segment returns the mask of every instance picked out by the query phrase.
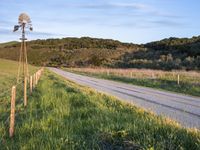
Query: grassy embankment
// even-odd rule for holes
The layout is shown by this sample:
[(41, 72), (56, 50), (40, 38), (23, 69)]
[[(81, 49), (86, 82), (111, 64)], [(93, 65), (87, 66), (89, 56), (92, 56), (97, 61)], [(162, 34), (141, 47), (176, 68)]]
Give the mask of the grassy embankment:
[[(165, 90), (180, 93), (182, 93), (195, 96), (200, 96), (200, 73), (192, 71), (188, 72), (184, 71), (161, 71), (157, 70), (137, 69), (104, 69), (100, 68), (96, 69), (88, 68), (72, 68), (70, 69), (63, 69), (65, 70), (76, 73), (89, 76), (106, 79), (113, 80), (136, 85), (148, 87)], [(177, 82), (179, 73), (180, 83), (178, 86)]]
[(121, 102), (112, 97), (107, 96), (103, 94), (94, 92), (94, 91), (88, 88), (80, 86), (64, 79), (52, 73), (45, 71), (45, 72), (37, 87), (28, 101), (28, 106), (26, 109), (22, 108), (18, 113), (16, 120), (16, 131), (13, 139), (9, 139), (4, 128), (0, 127), (0, 135), (5, 135), (0, 141), (1, 149), (126, 149), (130, 148), (155, 149), (185, 149), (196, 150), (200, 148), (200, 132), (197, 130), (186, 129), (182, 128), (176, 123), (170, 120), (158, 117), (134, 106), (126, 103)]
[[(4, 92), (5, 90), (6, 89), (11, 88), (12, 85), (16, 84), (17, 78), (18, 68), (18, 64), (19, 66), (18, 62), (9, 60), (1, 59), (0, 60), (0, 94)], [(38, 67), (34, 67), (30, 65), (29, 66), (29, 73), (32, 74), (38, 69)]]
[[(15, 85), (17, 86), (16, 91), (17, 99), (16, 104), (17, 110), (21, 109), (21, 107), (23, 103), (22, 97), (22, 93), (23, 85), (21, 80), (18, 84), (17, 82), (18, 64), (18, 62), (8, 60), (0, 59), (0, 140), (2, 143), (2, 138), (5, 134), (5, 132), (3, 131), (8, 131), (8, 130), (4, 128), (7, 128), (9, 121), (10, 103), (11, 93), (11, 89), (13, 85)], [(38, 67), (30, 66), (29, 67), (29, 72), (31, 75), (37, 71)], [(1, 143), (0, 144), (0, 150), (1, 148)], [(4, 134), (2, 134), (3, 132)]]

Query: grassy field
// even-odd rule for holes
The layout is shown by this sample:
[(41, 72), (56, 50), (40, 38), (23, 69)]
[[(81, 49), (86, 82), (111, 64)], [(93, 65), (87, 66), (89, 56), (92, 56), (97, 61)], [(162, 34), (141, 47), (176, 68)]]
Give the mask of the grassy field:
[(200, 149), (200, 131), (193, 129), (185, 129), (179, 126), (176, 122), (156, 116), (132, 105), (119, 101), (113, 97), (110, 97), (100, 93), (97, 93), (90, 89), (66, 80), (52, 73), (46, 71), (37, 87), (31, 96), (29, 96), (27, 109), (20, 107), (17, 111), (15, 136), (12, 140), (8, 136), (8, 130), (6, 127), (0, 126), (0, 135), (5, 135), (0, 137), (0, 141), (1, 149), (70, 149), (109, 149), (147, 149), (151, 150), (156, 149), (160, 150), (163, 149), (185, 149), (196, 150)]
[[(9, 120), (10, 104), (11, 87), (14, 85), (16, 85), (17, 97), (17, 102), (16, 100), (17, 105), (17, 109), (19, 109), (23, 103), (22, 98), (22, 93), (23, 85), (21, 81), (18, 84), (17, 81), (18, 63), (18, 62), (8, 60), (0, 59), (0, 133), (0, 137), (4, 136), (4, 134), (1, 134), (3, 130), (7, 131), (9, 131), (4, 129), (7, 127)], [(29, 65), (29, 70), (30, 74), (32, 74), (36, 72), (37, 69), (38, 71), (38, 67), (30, 66)], [(0, 148), (1, 150), (1, 146)]]
[[(192, 71), (188, 72), (184, 71), (162, 71), (158, 70), (138, 69), (110, 69), (98, 68), (94, 69), (92, 68), (70, 68), (72, 69), (67, 68), (65, 70), (80, 74), (96, 77), (106, 79), (113, 80), (136, 85), (154, 88), (171, 91), (174, 92), (182, 93), (195, 96), (200, 96), (200, 73)], [(179, 75), (180, 83), (179, 86), (177, 82), (178, 80), (178, 76)]]
[[(18, 83), (17, 82), (18, 64), (19, 66), (18, 62), (14, 61), (7, 60), (3, 59), (0, 59), (0, 114), (6, 114), (3, 112), (8, 112), (9, 110), (10, 109), (6, 109), (10, 106), (10, 98), (11, 88), (13, 85), (17, 85), (17, 97), (19, 97), (21, 96), (23, 87), (22, 86), (22, 82)], [(36, 67), (29, 65), (29, 73), (31, 74), (35, 73), (38, 68), (39, 67)], [(0, 120), (6, 119), (4, 118), (7, 117), (7, 115), (0, 115)]]
[[(18, 62), (14, 61), (7, 60), (3, 59), (0, 59), (0, 96), (2, 92), (3, 93), (6, 89), (11, 88), (12, 85), (16, 84), (17, 78), (18, 68), (18, 64), (19, 66)], [(33, 74), (38, 68), (39, 67), (30, 66), (29, 64), (29, 70), (30, 74)]]

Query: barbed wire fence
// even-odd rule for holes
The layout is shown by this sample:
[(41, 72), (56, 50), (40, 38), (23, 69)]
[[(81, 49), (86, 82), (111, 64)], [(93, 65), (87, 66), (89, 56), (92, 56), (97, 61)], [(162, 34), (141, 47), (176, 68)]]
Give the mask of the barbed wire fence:
[[(19, 109), (23, 104), (25, 108), (27, 104), (27, 95), (28, 97), (32, 93), (39, 81), (44, 70), (44, 68), (41, 68), (35, 73), (31, 76), (27, 77), (26, 76), (24, 82), (22, 78), (15, 84), (10, 88), (5, 89), (1, 94), (0, 92), (0, 126), (1, 132), (4, 134), (0, 135), (0, 142), (1, 144), (4, 140), (4, 137), (8, 135), (7, 134), (9, 129), (9, 136), (12, 137), (13, 137), (14, 133), (15, 121), (16, 114), (17, 116), (18, 114)], [(25, 84), (23, 83), (26, 82)]]

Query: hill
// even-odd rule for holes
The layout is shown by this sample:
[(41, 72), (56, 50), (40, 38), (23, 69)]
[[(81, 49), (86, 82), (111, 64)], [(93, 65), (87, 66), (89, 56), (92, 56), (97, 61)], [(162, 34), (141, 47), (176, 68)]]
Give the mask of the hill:
[(140, 49), (139, 51), (135, 52), (127, 53), (121, 57), (120, 61), (118, 62), (116, 66), (131, 68), (147, 68), (156, 69), (169, 70), (174, 69), (195, 70), (199, 70), (200, 68), (200, 36), (196, 37), (190, 38), (171, 38), (149, 43), (143, 45), (144, 49)]
[[(77, 67), (96, 67), (129, 68), (146, 68), (168, 70), (175, 69), (198, 70), (200, 69), (200, 36), (196, 37), (190, 38), (171, 38), (145, 44), (138, 45), (138, 44), (127, 43), (123, 43), (119, 41), (108, 39), (101, 39), (85, 37), (79, 38), (48, 39), (46, 40), (37, 40), (31, 41), (27, 43), (28, 47), (28, 59), (31, 64), (37, 65), (54, 66)], [(5, 44), (0, 44), (0, 58), (4, 58), (8, 59), (17, 60), (19, 56), (20, 43), (13, 42)]]

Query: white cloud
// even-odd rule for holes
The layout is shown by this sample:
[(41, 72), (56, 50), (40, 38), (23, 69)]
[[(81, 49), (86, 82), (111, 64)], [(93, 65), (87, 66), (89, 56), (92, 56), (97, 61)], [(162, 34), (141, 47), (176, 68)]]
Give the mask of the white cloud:
[(111, 3), (113, 4), (109, 4), (114, 7), (118, 7), (121, 8), (119, 7), (124, 8), (131, 8), (141, 10), (145, 10), (150, 9), (150, 6), (145, 4), (139, 3)]

